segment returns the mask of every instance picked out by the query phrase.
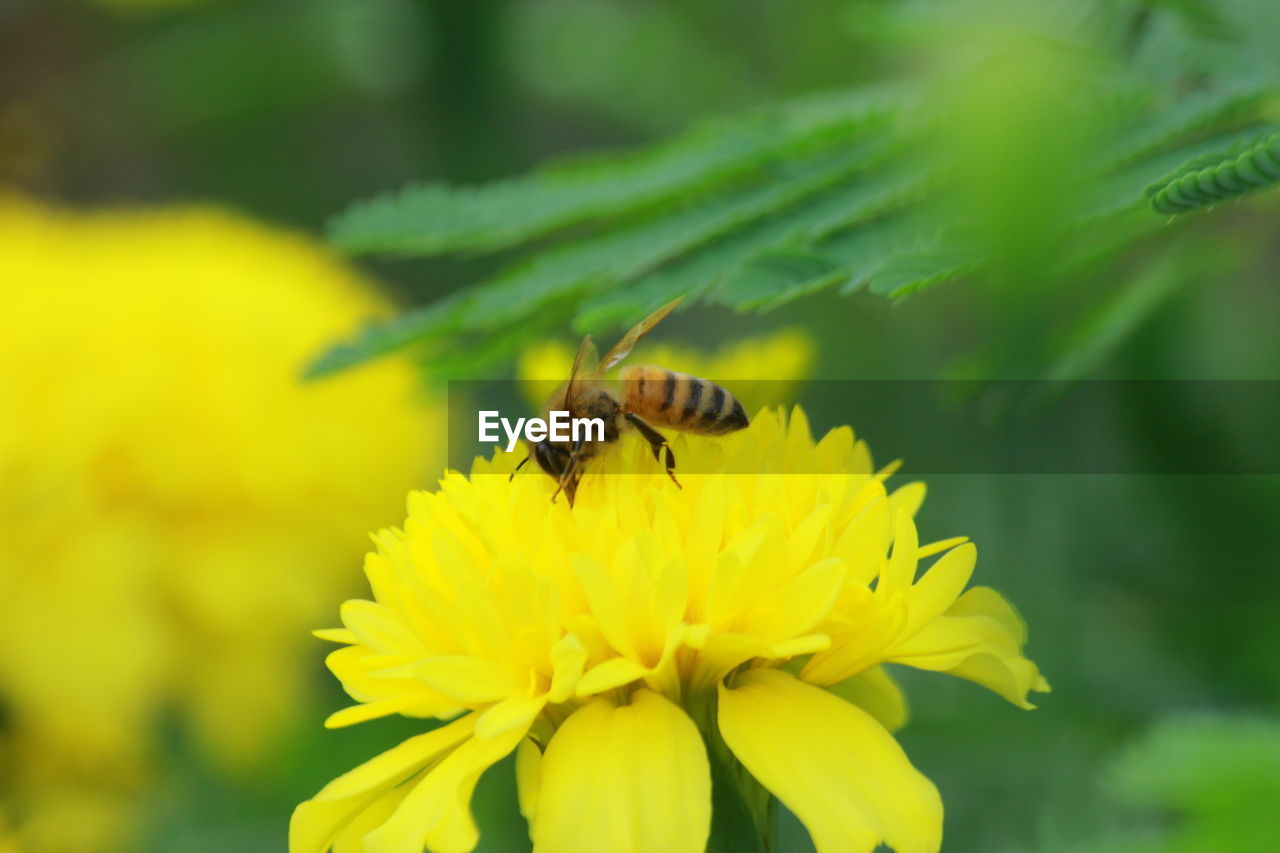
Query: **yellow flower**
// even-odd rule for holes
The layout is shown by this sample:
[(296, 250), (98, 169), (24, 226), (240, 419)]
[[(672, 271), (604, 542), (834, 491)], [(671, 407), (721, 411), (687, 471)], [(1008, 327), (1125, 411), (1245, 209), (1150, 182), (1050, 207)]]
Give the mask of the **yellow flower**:
[(0, 347), (0, 589), (7, 611), (0, 623), (0, 699), (7, 712), (0, 730), (13, 760), (0, 762), (0, 782), (15, 824), (34, 850), (109, 849), (115, 833), (104, 830), (92, 847), (69, 840), (93, 826), (122, 823), (108, 813), (130, 810), (158, 746), (157, 717), (174, 706), (210, 755), (232, 765), (254, 760), (301, 708), (307, 646), (300, 637), (352, 589), (343, 564), (360, 553), (364, 533), (426, 477), (440, 418), (415, 404), (413, 369), (390, 361), (333, 381), (303, 387), (296, 377), (315, 350), (368, 315), (389, 310), (367, 284), (307, 241), (215, 210), (196, 208), (75, 214), (0, 195), (0, 255), (4, 260)]
[(803, 411), (790, 415), (765, 409), (747, 429), (719, 439), (681, 434), (672, 439), (677, 459), (694, 461), (679, 490), (634, 437), (592, 462), (573, 507), (549, 500), (555, 485), (546, 475), (507, 477), (517, 453), (476, 461), (471, 477), (449, 472), (436, 493), (412, 492), (404, 528), (380, 531), (364, 566), (374, 599), (349, 601), (340, 610), (344, 627), (318, 633), (345, 646), (329, 655), (328, 665), (357, 703), (332, 715), (326, 725), (341, 726), (391, 714), (449, 720), (341, 776), (296, 809), (290, 830), (291, 853), (336, 851), (465, 853), (478, 842), (468, 803), (480, 774), (514, 749), (523, 811), (538, 853), (693, 853), (704, 849), (710, 828), (710, 760), (740, 763), (751, 783), (770, 791), (804, 821), (821, 853), (866, 853), (882, 842), (902, 853), (929, 853), (940, 846), (942, 806), (934, 786), (914, 768), (888, 730), (905, 719), (904, 700), (882, 664), (896, 663), (958, 675), (983, 684), (1025, 708), (1027, 691), (1048, 689), (1034, 665), (1022, 656), (1025, 629), (1008, 603), (989, 587), (966, 590), (977, 552), (963, 537), (920, 546), (913, 517), (925, 494), (919, 482), (888, 492), (865, 446), (844, 426), (813, 442)]
[[(688, 347), (643, 341), (628, 362), (657, 364), (718, 382), (737, 380), (732, 386), (735, 395), (749, 412), (767, 405), (776, 405), (794, 397), (795, 386), (809, 375), (814, 357), (812, 340), (800, 330), (788, 329), (766, 336), (748, 338), (722, 347), (712, 355)], [(532, 407), (541, 406), (553, 389), (562, 382), (570, 370), (576, 349), (557, 341), (547, 341), (527, 348), (521, 353), (517, 373)]]

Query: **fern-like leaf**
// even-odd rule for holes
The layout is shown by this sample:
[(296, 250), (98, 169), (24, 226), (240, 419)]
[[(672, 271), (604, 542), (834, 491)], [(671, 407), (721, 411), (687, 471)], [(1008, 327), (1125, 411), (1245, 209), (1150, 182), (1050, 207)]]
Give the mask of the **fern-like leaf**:
[(874, 163), (884, 144), (877, 142), (785, 167), (766, 182), (744, 188), (580, 242), (546, 252), (446, 304), (410, 312), (382, 326), (367, 327), (354, 339), (329, 349), (307, 369), (308, 378), (320, 377), (418, 340), (454, 332), (504, 329), (553, 304), (607, 290), (620, 282), (640, 276), (659, 265), (832, 186)]
[(1161, 213), (1175, 214), (1237, 198), (1280, 183), (1280, 132), (1272, 132), (1231, 146), (1218, 152), (1196, 156), (1169, 174), (1148, 186), (1145, 193), (1152, 208)]
[(1275, 95), (1275, 83), (1269, 79), (1251, 79), (1231, 83), (1215, 90), (1193, 92), (1165, 109), (1159, 111), (1121, 135), (1111, 149), (1110, 160), (1113, 167), (1126, 166), (1195, 140), (1199, 136), (1220, 132), (1234, 125), (1251, 123), (1266, 100)]
[(785, 158), (846, 142), (882, 123), (898, 109), (906, 94), (897, 87), (871, 87), (816, 95), (733, 119), (709, 122), (669, 142), (635, 153), (582, 157), (538, 169), (528, 175), (475, 187), (454, 187), (440, 183), (413, 186), (354, 205), (330, 224), (331, 240), (349, 252), (381, 252), (419, 256), (461, 251), (491, 251), (511, 247), (578, 223), (645, 210), (678, 199), (757, 179), (759, 170)]
[[(571, 321), (579, 332), (601, 333), (626, 324), (677, 295), (742, 311), (766, 311), (821, 290), (868, 291), (895, 299), (946, 281), (1001, 268), (999, 253), (1017, 253), (1020, 240), (1032, 242), (1027, 268), (1059, 276), (1170, 227), (1148, 209), (1169, 213), (1205, 206), (1280, 182), (1280, 133), (1259, 134), (1260, 122), (1278, 93), (1275, 81), (1240, 68), (1221, 78), (1205, 73), (1186, 94), (1163, 75), (1148, 79), (1136, 73), (1090, 95), (1096, 123), (1085, 136), (1098, 143), (1079, 152), (1070, 181), (1034, 186), (1035, 154), (1026, 153), (1028, 184), (1008, 183), (966, 198), (955, 189), (975, 186), (971, 175), (959, 175), (927, 146), (938, 144), (938, 108), (913, 86), (875, 86), (833, 92), (715, 122), (639, 153), (590, 158), (537, 170), (523, 177), (474, 188), (418, 187), (355, 206), (333, 224), (333, 240), (346, 249), (420, 255), (501, 250), (552, 237), (513, 266), (440, 304), (367, 329), (322, 356), (310, 372), (318, 376), (414, 343), (436, 340), (433, 353), (469, 347), (478, 352), (467, 364), (491, 363), (512, 329), (547, 329)], [(1031, 211), (1039, 193), (1057, 192), (1040, 224), (974, 220), (991, 214), (982, 206), (1008, 192)], [(989, 154), (1003, 157), (998, 136)]]

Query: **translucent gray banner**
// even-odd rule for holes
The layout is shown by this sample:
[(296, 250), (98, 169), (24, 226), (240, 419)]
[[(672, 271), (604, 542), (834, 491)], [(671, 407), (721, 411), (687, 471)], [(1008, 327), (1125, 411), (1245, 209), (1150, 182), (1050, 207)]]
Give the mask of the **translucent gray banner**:
[[(848, 425), (868, 443), (878, 463), (902, 458), (911, 476), (938, 474), (1000, 474), (1231, 475), (1280, 474), (1280, 380), (1101, 380), (1070, 382), (1046, 381), (821, 380), (800, 383), (759, 380), (713, 380), (739, 400), (753, 417), (762, 405), (803, 406), (816, 438), (835, 426)], [(449, 382), (449, 464), (466, 471), (474, 455), (489, 456), (507, 444), (502, 428), (495, 428), (502, 441), (484, 444), (478, 440), (479, 412), (492, 412), (510, 421), (543, 415), (545, 402), (561, 383), (481, 380)], [(730, 473), (759, 473), (755, 463), (741, 460)], [(677, 460), (681, 471), (697, 473), (697, 459)], [(615, 384), (606, 386), (618, 400), (626, 393)], [(661, 432), (672, 436), (678, 430), (658, 425)]]

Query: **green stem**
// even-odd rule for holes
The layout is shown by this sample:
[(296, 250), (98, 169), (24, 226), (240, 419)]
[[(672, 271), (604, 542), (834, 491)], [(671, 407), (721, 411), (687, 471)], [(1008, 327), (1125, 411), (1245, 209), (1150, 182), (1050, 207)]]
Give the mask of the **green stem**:
[(712, 690), (686, 698), (685, 708), (703, 733), (712, 772), (713, 800), (712, 831), (707, 853), (772, 853), (775, 817), (774, 801), (771, 795), (738, 761), (720, 734), (716, 720), (716, 696)]

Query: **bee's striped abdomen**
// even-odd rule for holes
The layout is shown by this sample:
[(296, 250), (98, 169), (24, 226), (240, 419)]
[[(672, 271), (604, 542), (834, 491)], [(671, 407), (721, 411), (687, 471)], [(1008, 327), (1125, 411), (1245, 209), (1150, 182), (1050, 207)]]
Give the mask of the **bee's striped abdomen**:
[(631, 366), (620, 373), (624, 388), (623, 408), (651, 423), (700, 434), (720, 434), (734, 431), (748, 426), (748, 418), (741, 404), (723, 387), (708, 380), (654, 366)]

